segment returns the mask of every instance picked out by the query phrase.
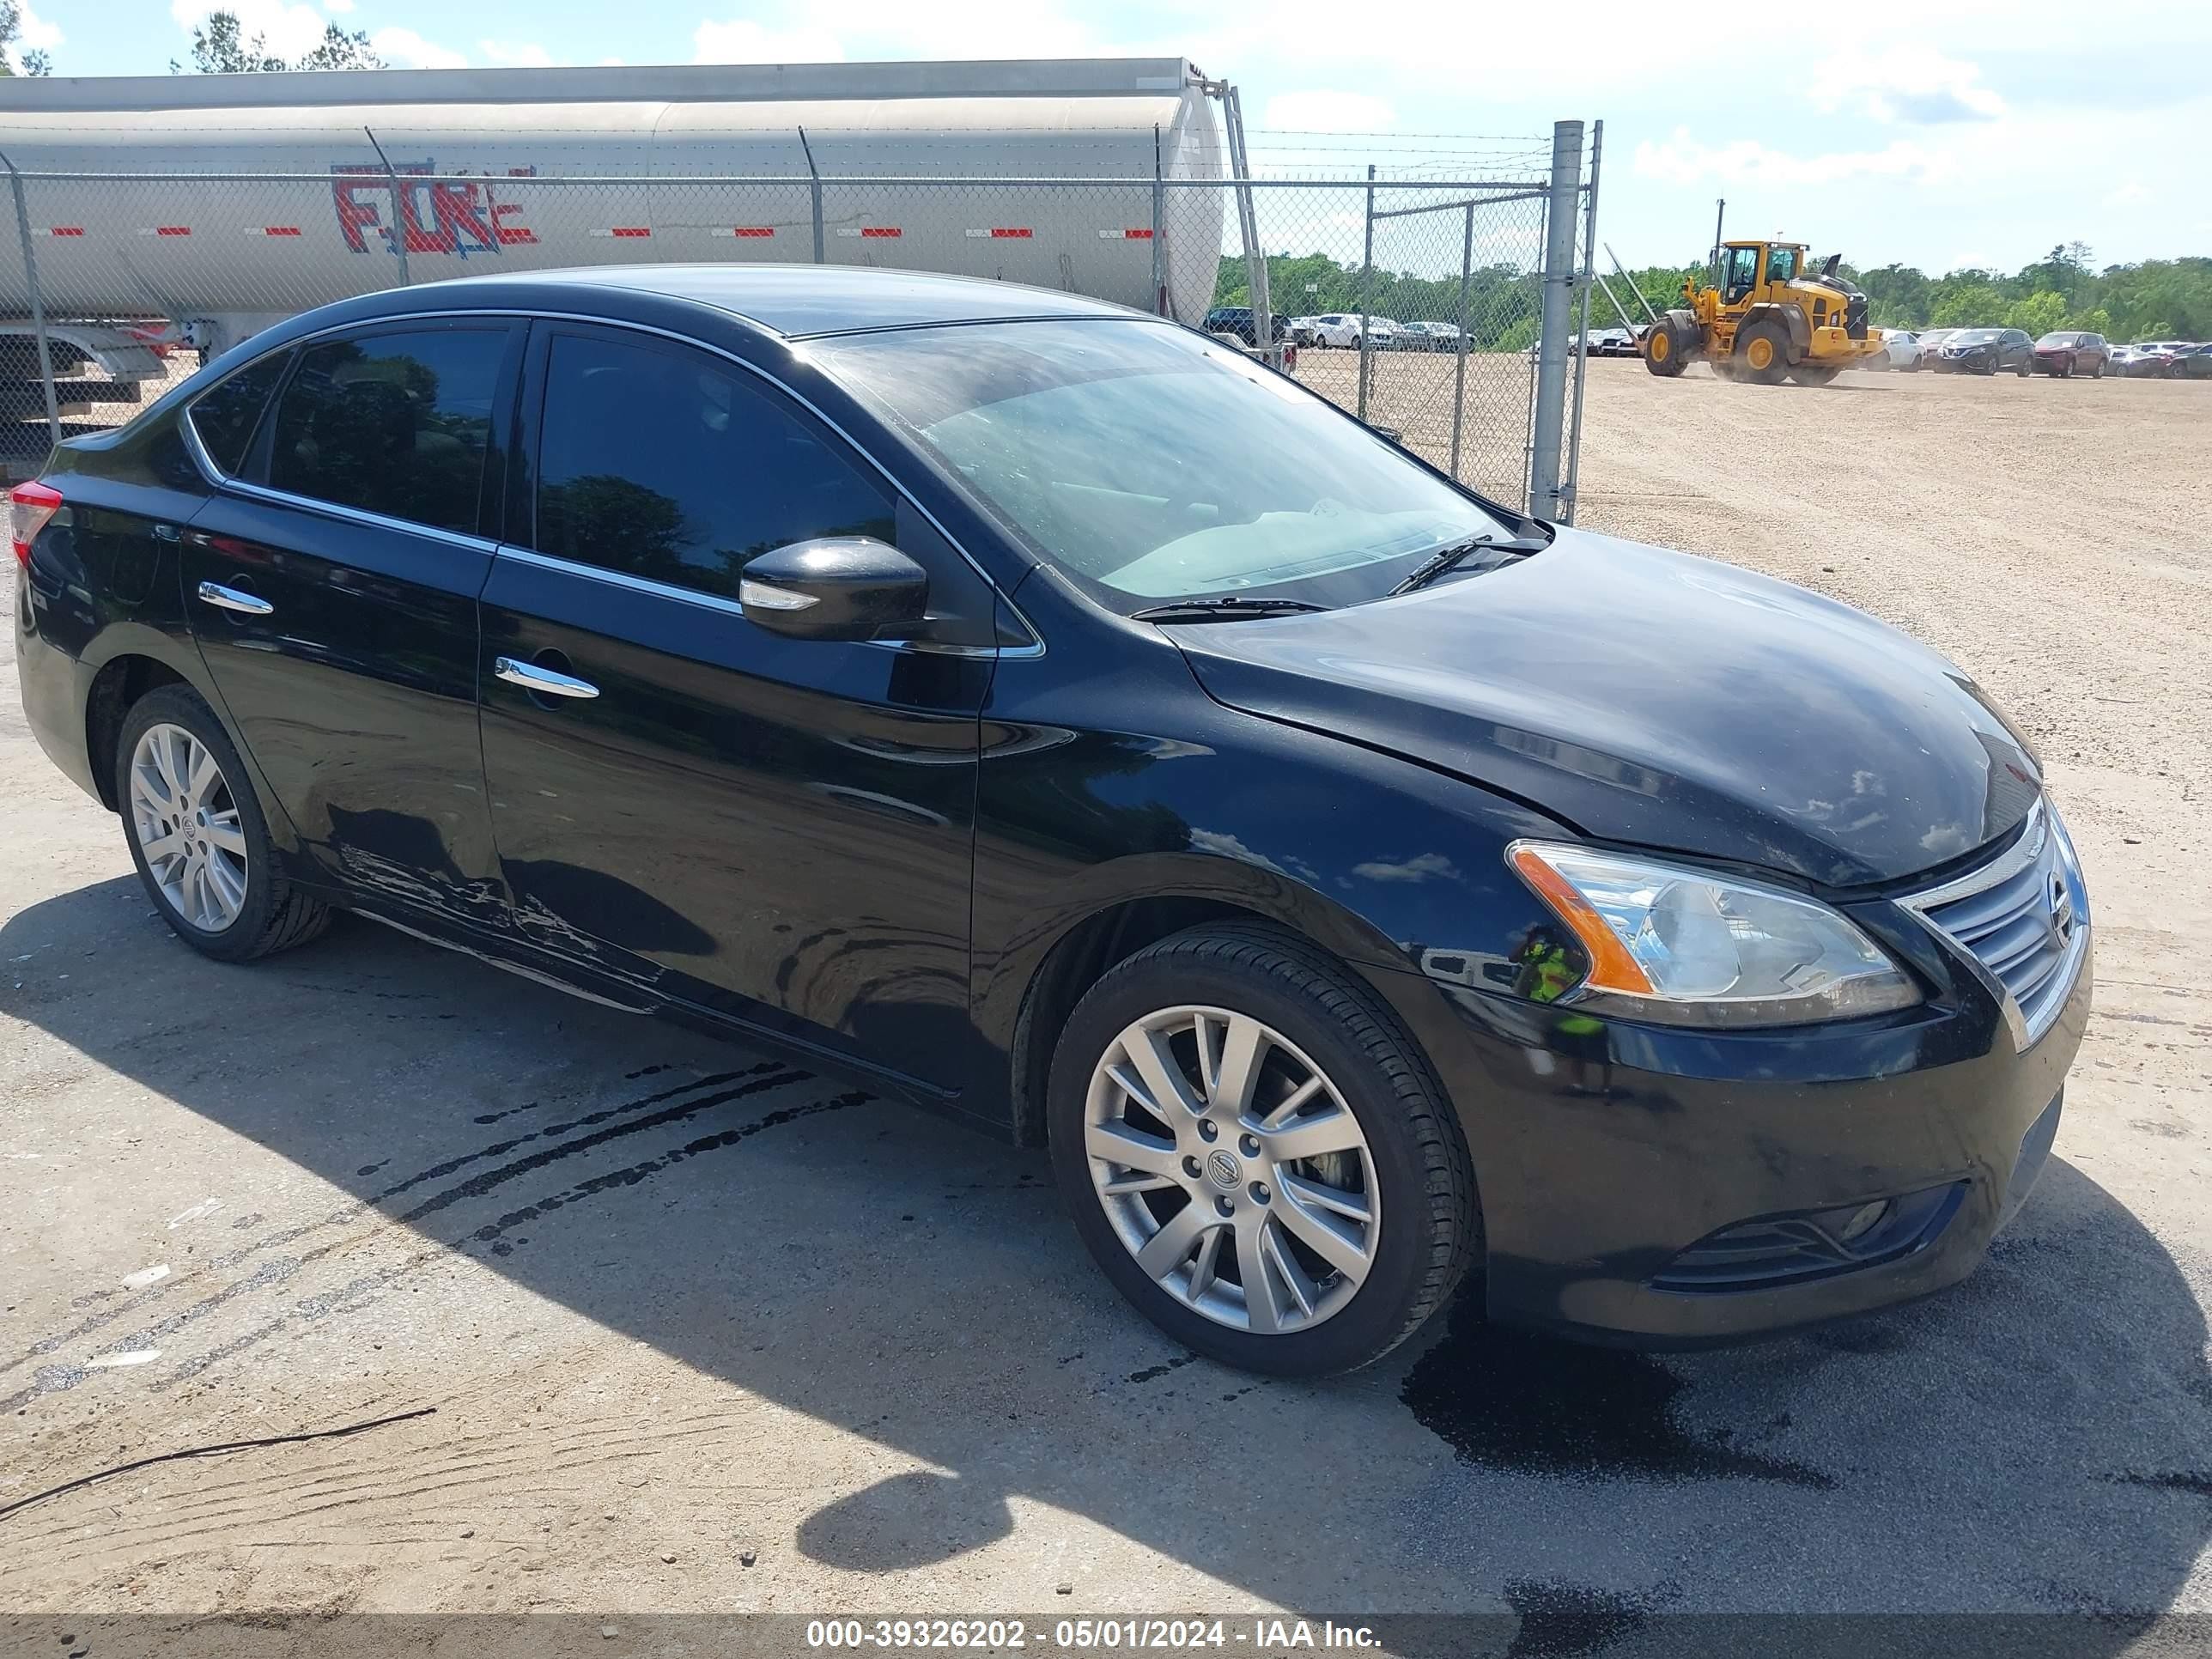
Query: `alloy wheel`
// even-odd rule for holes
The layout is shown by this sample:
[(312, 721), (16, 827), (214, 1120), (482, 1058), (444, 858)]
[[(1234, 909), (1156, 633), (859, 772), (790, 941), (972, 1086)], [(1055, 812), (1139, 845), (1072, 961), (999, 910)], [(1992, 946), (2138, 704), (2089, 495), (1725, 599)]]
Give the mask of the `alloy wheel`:
[(129, 777), (130, 805), (137, 841), (157, 888), (179, 916), (202, 933), (222, 933), (238, 921), (248, 890), (247, 842), (234, 798), (215, 757), (192, 733), (179, 725), (150, 725), (134, 747)]
[(1334, 1084), (1286, 1037), (1250, 1016), (1217, 1007), (1179, 1006), (1152, 1012), (1127, 1025), (1101, 1054), (1090, 1079), (1085, 1120), (1085, 1154), (1096, 1193), (1115, 1231), (1141, 1270), (1182, 1304), (1223, 1325), (1264, 1336), (1308, 1329), (1343, 1310), (1358, 1292), (1372, 1266), (1381, 1236), (1381, 1197), (1374, 1160), (1358, 1121)]

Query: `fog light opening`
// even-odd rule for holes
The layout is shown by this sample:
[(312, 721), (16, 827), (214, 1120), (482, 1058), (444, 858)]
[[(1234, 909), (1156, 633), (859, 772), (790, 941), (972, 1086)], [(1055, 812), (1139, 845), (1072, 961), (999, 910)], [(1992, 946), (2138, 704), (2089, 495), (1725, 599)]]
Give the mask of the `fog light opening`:
[(1866, 1234), (1885, 1217), (1891, 1206), (1890, 1200), (1876, 1200), (1863, 1206), (1853, 1213), (1838, 1232), (1840, 1242), (1850, 1243)]

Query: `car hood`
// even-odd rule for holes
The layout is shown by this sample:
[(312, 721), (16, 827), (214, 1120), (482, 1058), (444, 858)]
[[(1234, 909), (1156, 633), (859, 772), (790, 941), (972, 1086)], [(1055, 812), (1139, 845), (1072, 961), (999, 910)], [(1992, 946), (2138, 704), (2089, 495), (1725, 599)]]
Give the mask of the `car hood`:
[(1520, 798), (1593, 837), (1754, 865), (1838, 888), (1887, 881), (1958, 858), (2006, 833), (2024, 818), (2041, 790), (2039, 767), (1974, 683), (1940, 655), (1863, 613), (1811, 592), (1710, 560), (1563, 529), (1547, 550), (1484, 574), (1449, 578), (1416, 594), (1331, 611), (1168, 629), (1209, 695), (1233, 708), (1392, 752)]

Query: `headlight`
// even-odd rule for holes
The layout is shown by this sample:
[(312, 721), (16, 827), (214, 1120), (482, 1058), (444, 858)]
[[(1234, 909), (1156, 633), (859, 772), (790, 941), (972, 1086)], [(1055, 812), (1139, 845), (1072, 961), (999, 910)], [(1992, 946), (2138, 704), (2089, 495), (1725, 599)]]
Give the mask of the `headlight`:
[(1571, 1000), (1583, 1006), (1644, 1020), (1708, 1026), (1767, 1026), (1829, 1020), (1905, 1007), (1922, 1000), (1915, 983), (1860, 928), (1825, 904), (1786, 891), (1680, 866), (1571, 845), (1521, 841), (1508, 848), (1508, 860), (1582, 943), (1593, 965)]

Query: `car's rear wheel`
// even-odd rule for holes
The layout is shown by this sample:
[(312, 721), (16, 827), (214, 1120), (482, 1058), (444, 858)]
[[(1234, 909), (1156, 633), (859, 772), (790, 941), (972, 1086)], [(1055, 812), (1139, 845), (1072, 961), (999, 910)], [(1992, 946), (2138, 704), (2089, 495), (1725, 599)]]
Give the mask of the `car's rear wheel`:
[(1386, 1354), (1443, 1304), (1477, 1254), (1480, 1233), (1473, 1174), (1456, 1124), (1424, 1057), (1388, 1007), (1339, 965), (1296, 938), (1255, 924), (1194, 928), (1158, 943), (1111, 969), (1076, 1006), (1055, 1051), (1048, 1105), (1054, 1170), (1085, 1243), (1109, 1279), (1148, 1318), (1190, 1349), (1239, 1367), (1285, 1376), (1353, 1370)]
[(135, 866), (149, 896), (170, 927), (195, 949), (219, 961), (246, 961), (305, 942), (323, 932), (330, 921), (327, 907), (295, 888), (280, 870), (261, 811), (236, 750), (204, 701), (184, 685), (159, 687), (133, 706), (124, 721), (117, 751), (116, 794)]

